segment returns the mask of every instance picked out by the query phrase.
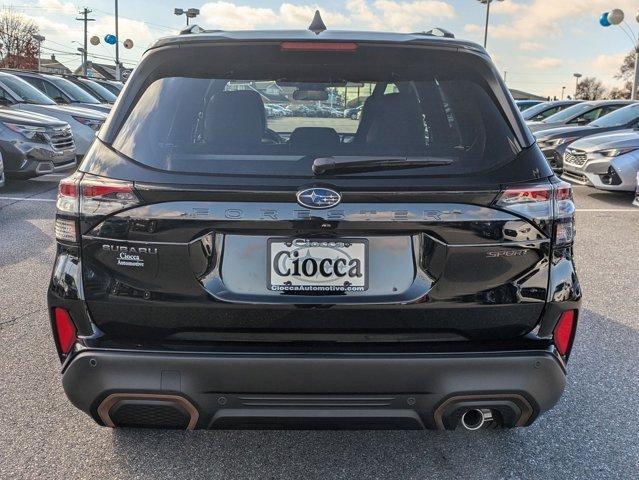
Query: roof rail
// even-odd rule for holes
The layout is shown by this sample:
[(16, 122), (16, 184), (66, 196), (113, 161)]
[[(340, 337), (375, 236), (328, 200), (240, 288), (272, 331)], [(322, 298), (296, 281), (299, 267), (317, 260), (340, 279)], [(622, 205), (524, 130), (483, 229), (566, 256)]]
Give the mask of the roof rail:
[(435, 27), (430, 30), (421, 32), (417, 32), (414, 34), (419, 35), (424, 35), (440, 37), (447, 38), (455, 38), (455, 35), (450, 31), (440, 27)]

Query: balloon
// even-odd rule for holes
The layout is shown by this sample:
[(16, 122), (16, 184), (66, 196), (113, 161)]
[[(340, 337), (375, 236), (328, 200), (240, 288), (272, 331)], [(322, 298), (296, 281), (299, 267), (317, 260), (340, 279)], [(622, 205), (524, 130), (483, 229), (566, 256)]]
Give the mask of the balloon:
[(104, 38), (105, 42), (110, 45), (115, 45), (113, 44), (117, 43), (117, 38), (115, 35), (111, 34), (107, 34)]
[(607, 17), (610, 24), (613, 25), (619, 25), (624, 19), (624, 13), (622, 10), (618, 9), (614, 9), (609, 12)]
[(612, 25), (611, 24), (608, 19), (608, 12), (605, 12), (600, 16), (599, 21), (600, 25), (604, 27), (608, 27)]
[(126, 39), (123, 43), (124, 48), (129, 49), (131, 49), (134, 45), (132, 40), (130, 39)]
[(90, 43), (95, 46), (99, 45), (100, 41), (100, 38), (97, 36), (95, 35), (90, 38)]

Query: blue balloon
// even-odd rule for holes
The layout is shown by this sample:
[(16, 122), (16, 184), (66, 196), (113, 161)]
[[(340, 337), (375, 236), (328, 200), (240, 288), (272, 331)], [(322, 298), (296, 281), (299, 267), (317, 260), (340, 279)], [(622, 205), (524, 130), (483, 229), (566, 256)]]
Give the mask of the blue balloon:
[(107, 44), (113, 45), (117, 43), (117, 38), (115, 35), (111, 34), (106, 34), (108, 35), (105, 35), (104, 39)]
[(605, 12), (600, 16), (599, 21), (600, 25), (604, 27), (608, 27), (612, 25), (611, 24), (608, 19), (608, 16), (609, 12)]

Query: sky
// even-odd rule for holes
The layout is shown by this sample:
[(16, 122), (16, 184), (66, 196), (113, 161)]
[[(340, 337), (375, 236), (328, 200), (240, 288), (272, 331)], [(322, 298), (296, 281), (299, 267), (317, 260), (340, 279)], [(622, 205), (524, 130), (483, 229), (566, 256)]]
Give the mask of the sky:
[[(510, 87), (545, 96), (560, 96), (565, 85), (567, 94), (575, 91), (574, 73), (598, 77), (609, 87), (622, 85), (614, 76), (624, 56), (634, 47), (629, 34), (620, 27), (602, 28), (597, 21), (601, 13), (612, 8), (621, 8), (626, 14), (627, 27), (637, 35), (639, 27), (636, 17), (639, 3), (635, 0), (492, 0), (487, 49)], [(375, 30), (406, 32), (422, 31), (437, 26), (450, 30), (459, 38), (482, 42), (486, 7), (477, 0), (329, 0), (313, 3), (308, 1), (248, 0), (206, 2), (190, 0), (185, 4), (164, 0), (119, 0), (120, 42), (130, 38), (135, 45), (130, 51), (120, 47), (120, 55), (126, 66), (134, 66), (148, 46), (157, 38), (175, 33), (185, 25), (185, 18), (173, 15), (174, 7), (199, 8), (201, 13), (194, 23), (208, 29), (276, 29), (307, 28), (315, 9), (319, 9), (328, 29)], [(80, 59), (76, 50), (83, 41), (82, 22), (75, 20), (80, 9), (87, 7), (94, 11), (89, 15), (96, 20), (89, 23), (89, 36), (114, 33), (114, 0), (85, 0), (82, 4), (63, 0), (10, 0), (3, 5), (18, 11), (36, 22), (46, 39), (43, 44), (43, 57), (53, 54), (72, 69), (79, 65)], [(96, 62), (113, 63), (114, 48), (103, 41), (99, 45), (88, 49)]]

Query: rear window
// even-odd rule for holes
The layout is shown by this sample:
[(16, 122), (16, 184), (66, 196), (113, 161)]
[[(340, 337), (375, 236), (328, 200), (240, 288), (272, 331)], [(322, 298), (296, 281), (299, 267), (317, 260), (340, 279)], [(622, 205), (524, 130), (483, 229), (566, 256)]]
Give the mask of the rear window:
[(88, 93), (78, 86), (66, 79), (57, 77), (46, 77), (46, 79), (66, 93), (73, 101), (92, 104), (96, 104), (101, 103), (95, 97)]
[(572, 120), (572, 119), (591, 111), (595, 110), (595, 108), (592, 104), (586, 103), (582, 103), (574, 105), (546, 118), (546, 122), (550, 123), (561, 122), (566, 122)]
[(245, 175), (289, 175), (312, 176), (311, 164), (317, 157), (433, 157), (453, 160), (449, 165), (425, 169), (394, 171), (392, 175), (439, 174), (466, 174), (493, 168), (514, 158), (521, 148), (480, 69), (490, 72), (483, 60), (471, 56), (429, 51), (424, 49), (359, 46), (356, 52), (282, 52), (278, 46), (209, 47), (204, 55), (206, 65), (184, 56), (174, 62), (164, 62), (131, 105), (111, 144), (115, 149), (136, 161), (158, 169), (182, 172)]
[(637, 122), (639, 119), (639, 105), (633, 104), (619, 109), (613, 112), (603, 116), (590, 124), (591, 126), (598, 127), (616, 127), (626, 125), (632, 122)]

